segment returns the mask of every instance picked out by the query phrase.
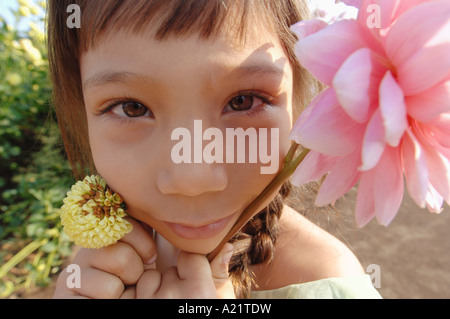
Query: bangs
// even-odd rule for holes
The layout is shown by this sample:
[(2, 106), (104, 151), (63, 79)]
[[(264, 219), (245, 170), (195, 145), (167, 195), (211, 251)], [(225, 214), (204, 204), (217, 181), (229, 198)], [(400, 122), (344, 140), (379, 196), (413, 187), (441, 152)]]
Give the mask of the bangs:
[[(274, 19), (267, 19), (267, 1), (262, 0), (137, 0), (78, 0), (81, 11), (82, 26), (79, 30), (79, 47), (84, 51), (97, 43), (101, 37), (108, 36), (120, 30), (124, 30), (136, 33), (144, 33), (150, 29), (155, 30), (151, 35), (157, 39), (162, 40), (171, 36), (188, 36), (196, 33), (202, 38), (212, 38), (224, 33), (230, 34), (238, 39), (245, 41), (245, 36), (248, 32), (250, 24), (253, 29), (257, 28), (255, 24), (258, 15), (265, 24), (264, 28), (268, 28), (267, 23)], [(262, 21), (258, 25), (263, 26)]]

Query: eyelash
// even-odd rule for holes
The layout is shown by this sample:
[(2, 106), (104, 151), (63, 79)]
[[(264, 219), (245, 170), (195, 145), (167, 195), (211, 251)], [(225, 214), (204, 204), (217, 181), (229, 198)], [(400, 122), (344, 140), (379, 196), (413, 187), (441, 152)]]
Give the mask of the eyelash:
[[(223, 109), (230, 105), (230, 102), (235, 98), (241, 96), (248, 96), (259, 99), (261, 100), (262, 104), (256, 107), (252, 107), (251, 109), (239, 111), (235, 110), (227, 111), (222, 111), (223, 114), (235, 113), (241, 115), (252, 116), (257, 114), (263, 111), (266, 106), (274, 106), (274, 98), (268, 94), (264, 93), (259, 90), (243, 90), (245, 91), (240, 91), (232, 95)], [(112, 109), (121, 105), (122, 104), (133, 102), (141, 104), (144, 106), (146, 105), (137, 99), (132, 97), (125, 97), (122, 99), (112, 101), (99, 111), (99, 115), (104, 115), (111, 111)], [(134, 122), (141, 117), (132, 118), (134, 117), (127, 117), (116, 116), (122, 122), (134, 123)], [(150, 113), (152, 111), (149, 109)]]
[(229, 106), (231, 101), (235, 98), (241, 96), (249, 96), (261, 100), (262, 104), (256, 107), (254, 107), (248, 110), (238, 111), (234, 110), (225, 112), (225, 111), (221, 112), (224, 114), (232, 113), (240, 115), (252, 116), (258, 114), (263, 111), (266, 106), (274, 106), (274, 98), (268, 94), (263, 92), (259, 90), (248, 90), (240, 91), (232, 95), (223, 109), (228, 106)]

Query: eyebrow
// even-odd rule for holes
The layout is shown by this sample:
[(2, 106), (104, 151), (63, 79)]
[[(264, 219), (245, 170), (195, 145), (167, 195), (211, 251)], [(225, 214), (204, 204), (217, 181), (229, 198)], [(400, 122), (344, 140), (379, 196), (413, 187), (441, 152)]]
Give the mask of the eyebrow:
[(129, 81), (136, 80), (141, 80), (150, 83), (155, 82), (150, 78), (142, 74), (130, 72), (120, 71), (106, 71), (97, 74), (84, 81), (83, 85), (83, 89), (91, 88), (109, 84), (120, 84), (125, 83)]
[[(131, 81), (135, 81), (137, 80), (146, 82), (152, 85), (155, 85), (156, 81), (142, 74), (123, 71), (104, 71), (106, 72), (101, 72), (89, 78), (83, 82), (83, 89), (93, 88), (109, 84), (122, 84)], [(278, 77), (281, 79), (284, 75), (284, 69), (278, 67), (274, 64), (270, 63), (263, 63), (265, 64), (241, 65), (231, 69), (230, 73), (240, 79), (257, 76), (265, 76)], [(231, 68), (227, 67), (221, 67), (217, 69), (217, 74), (219, 74)]]
[(226, 78), (238, 79), (240, 81), (247, 81), (254, 78), (259, 79), (264, 79), (268, 78), (273, 79), (276, 83), (280, 84), (287, 75), (285, 71), (284, 67), (278, 66), (274, 63), (264, 62), (257, 62), (253, 64), (242, 64), (236, 67), (225, 66), (221, 65), (213, 66), (208, 74), (210, 88), (214, 89), (220, 86), (220, 82), (223, 78), (219, 75), (225, 75), (225, 79)]
[(231, 72), (239, 78), (243, 78), (255, 76), (264, 76), (283, 77), (284, 73), (284, 69), (278, 67), (272, 63), (263, 63), (265, 64), (243, 65), (236, 68)]

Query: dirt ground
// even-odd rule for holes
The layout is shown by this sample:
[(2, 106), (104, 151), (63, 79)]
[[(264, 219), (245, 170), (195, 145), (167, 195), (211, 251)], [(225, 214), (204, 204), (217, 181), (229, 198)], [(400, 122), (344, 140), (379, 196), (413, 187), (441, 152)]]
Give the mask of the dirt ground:
[[(368, 273), (374, 274), (371, 269), (377, 268), (379, 272), (379, 291), (383, 298), (390, 299), (402, 298), (407, 299), (435, 299), (450, 298), (450, 208), (446, 205), (442, 214), (431, 214), (419, 208), (409, 197), (405, 196), (402, 207), (393, 222), (387, 227), (381, 226), (374, 220), (361, 229), (354, 226), (353, 214), (355, 193), (351, 193), (339, 204), (341, 215), (337, 216), (331, 216), (323, 214), (309, 215), (311, 219), (346, 243), (356, 254)], [(54, 284), (46, 288), (34, 291), (24, 296), (26, 298), (51, 298), (54, 290)]]
[(353, 216), (355, 192), (348, 195), (341, 217), (327, 220), (324, 216), (316, 216), (317, 222), (346, 243), (355, 253), (365, 268), (369, 274), (374, 274), (370, 265), (379, 265), (380, 280), (378, 292), (386, 299), (404, 298), (409, 299), (437, 299), (450, 298), (450, 209), (447, 205), (440, 214), (431, 214), (426, 210), (420, 209), (406, 194), (399, 213), (388, 227), (381, 226), (374, 220), (362, 228), (355, 227)]

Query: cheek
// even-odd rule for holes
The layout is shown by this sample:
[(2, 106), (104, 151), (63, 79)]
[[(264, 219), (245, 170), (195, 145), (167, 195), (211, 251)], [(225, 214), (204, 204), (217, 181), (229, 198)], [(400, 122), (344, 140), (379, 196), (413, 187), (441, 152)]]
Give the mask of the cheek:
[(120, 157), (124, 155), (124, 152), (119, 152), (120, 147), (120, 143), (118, 143), (113, 139), (109, 137), (107, 132), (105, 132), (102, 125), (97, 122), (101, 121), (88, 120), (89, 135), (89, 139), (92, 155), (96, 169), (100, 175), (106, 179), (109, 185), (110, 183), (109, 178), (112, 172), (120, 173), (120, 170), (117, 170), (117, 163), (121, 161)]
[[(111, 123), (102, 123), (102, 120), (93, 119), (88, 121), (89, 133), (89, 137), (92, 155), (97, 172), (103, 177), (111, 188), (120, 193), (123, 197), (128, 196), (131, 190), (146, 186), (138, 184), (143, 180), (138, 178), (144, 173), (149, 175), (151, 167), (142, 164), (151, 159), (145, 159), (148, 155), (142, 146), (146, 144), (146, 141), (130, 134), (126, 136), (118, 134)], [(136, 142), (130, 143), (133, 138)]]
[[(267, 130), (267, 134), (258, 134), (258, 143), (257, 154), (258, 164), (251, 163), (237, 164), (227, 164), (227, 174), (229, 177), (229, 188), (237, 190), (232, 196), (240, 197), (243, 201), (251, 202), (273, 179), (283, 164), (286, 155), (290, 148), (291, 144), (289, 137), (291, 126), (291, 118), (288, 112), (278, 112), (271, 120), (266, 122), (264, 126), (257, 128), (260, 133), (262, 129)], [(262, 150), (260, 147), (262, 142), (265, 146)], [(247, 155), (251, 151), (247, 146)]]

